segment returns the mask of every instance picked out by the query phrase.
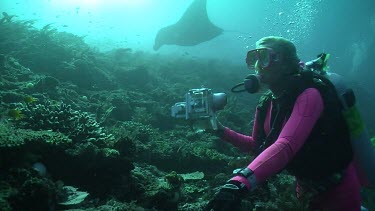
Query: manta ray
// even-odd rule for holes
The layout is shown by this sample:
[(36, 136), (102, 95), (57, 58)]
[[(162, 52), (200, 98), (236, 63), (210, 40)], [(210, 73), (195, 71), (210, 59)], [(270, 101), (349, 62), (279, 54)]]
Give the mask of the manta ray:
[(159, 48), (164, 45), (169, 45), (192, 46), (210, 40), (221, 34), (224, 30), (214, 25), (209, 19), (207, 13), (206, 6), (207, 0), (194, 0), (177, 23), (160, 29), (157, 34), (155, 40), (153, 48), (156, 52)]

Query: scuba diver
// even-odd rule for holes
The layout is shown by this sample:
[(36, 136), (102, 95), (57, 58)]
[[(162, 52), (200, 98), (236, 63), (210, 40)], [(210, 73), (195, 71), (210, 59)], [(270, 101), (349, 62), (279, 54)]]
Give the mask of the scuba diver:
[[(260, 85), (267, 86), (268, 91), (261, 97), (256, 108), (255, 118), (252, 135), (248, 136), (236, 132), (218, 123), (217, 134), (224, 140), (246, 152), (252, 152), (256, 157), (248, 166), (235, 172), (235, 175), (222, 186), (205, 208), (207, 210), (239, 210), (242, 197), (256, 188), (261, 183), (285, 169), (296, 178), (296, 196), (301, 199), (305, 196), (309, 195), (309, 210), (343, 210), (348, 211), (361, 210), (361, 199), (360, 192), (362, 180), (358, 175), (359, 170), (365, 171), (367, 175), (366, 179), (374, 185), (375, 162), (368, 166), (360, 164), (364, 158), (360, 156), (358, 152), (369, 146), (368, 135), (355, 106), (355, 98), (352, 91), (342, 86), (342, 82), (337, 74), (329, 75), (319, 74), (314, 71), (305, 71), (310, 68), (311, 70), (322, 69), (314, 66), (324, 67), (327, 59), (327, 54), (319, 55), (317, 60), (305, 64), (301, 62), (297, 55), (295, 45), (285, 38), (271, 36), (262, 38), (256, 42), (256, 49), (252, 50), (247, 53), (246, 63), (250, 69), (255, 69), (256, 74), (248, 76), (242, 84), (248, 92), (253, 93), (259, 91)], [(374, 158), (375, 154), (370, 142), (370, 149), (365, 154)], [(236, 92), (237, 85), (231, 90)]]

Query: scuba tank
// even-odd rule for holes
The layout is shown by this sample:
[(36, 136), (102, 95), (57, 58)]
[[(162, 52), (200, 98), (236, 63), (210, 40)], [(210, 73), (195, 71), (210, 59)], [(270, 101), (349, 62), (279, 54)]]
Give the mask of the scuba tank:
[(343, 107), (343, 115), (349, 128), (351, 137), (351, 143), (355, 159), (355, 165), (359, 174), (359, 178), (362, 184), (365, 179), (365, 186), (375, 186), (375, 148), (372, 144), (366, 127), (356, 106), (356, 101), (353, 89), (347, 88), (341, 76), (335, 73), (329, 73), (327, 70), (327, 61), (329, 58), (329, 54), (322, 53), (318, 55), (317, 59), (305, 63), (303, 67), (304, 71), (312, 71), (328, 79), (335, 88)]

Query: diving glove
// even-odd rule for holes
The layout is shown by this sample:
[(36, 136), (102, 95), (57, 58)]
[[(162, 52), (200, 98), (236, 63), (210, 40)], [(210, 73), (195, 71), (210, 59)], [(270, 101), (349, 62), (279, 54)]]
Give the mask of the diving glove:
[(244, 184), (238, 181), (233, 180), (229, 180), (225, 185), (223, 185), (215, 195), (213, 199), (208, 203), (204, 210), (207, 211), (227, 211), (240, 210), (241, 208), (242, 195), (248, 192), (248, 190)]

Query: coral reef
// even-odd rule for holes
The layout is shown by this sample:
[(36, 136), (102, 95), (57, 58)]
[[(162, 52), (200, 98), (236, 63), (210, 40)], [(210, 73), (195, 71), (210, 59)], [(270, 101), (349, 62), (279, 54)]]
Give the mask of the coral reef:
[(16, 147), (20, 147), (28, 144), (32, 145), (40, 143), (47, 145), (54, 146), (69, 146), (73, 141), (63, 134), (58, 132), (44, 131), (36, 131), (24, 129), (15, 128), (2, 122), (0, 125), (0, 148), (3, 149)]
[[(8, 125), (0, 125), (0, 168), (7, 171), (13, 168), (28, 168), (33, 169), (32, 164), (36, 162), (42, 162), (47, 168), (47, 173), (57, 179), (63, 180), (69, 184), (89, 190), (94, 194), (101, 195), (106, 195), (110, 194), (106, 189), (110, 187), (118, 187), (124, 177), (128, 177), (133, 166), (127, 154), (120, 157), (120, 153), (115, 149), (108, 147), (100, 147), (96, 146), (90, 142), (84, 142), (80, 144), (76, 144), (66, 136), (59, 132), (47, 131), (37, 131), (14, 128)], [(119, 175), (119, 177), (111, 178), (111, 175)]]
[(93, 116), (86, 112), (82, 112), (77, 110), (73, 110), (70, 105), (63, 103), (58, 103), (50, 101), (46, 101), (42, 104), (21, 104), (18, 109), (28, 118), (22, 118), (21, 120), (16, 122), (19, 127), (34, 130), (50, 130), (63, 133), (71, 139), (72, 139), (74, 143), (90, 142), (101, 143), (99, 144), (109, 143), (115, 139), (111, 134), (106, 134), (103, 128), (98, 124)]
[(10, 183), (12, 187), (17, 189), (17, 192), (8, 196), (8, 201), (13, 210), (54, 210), (56, 206), (57, 202), (57, 193), (59, 189), (56, 184), (47, 178), (39, 177), (36, 171), (24, 169), (18, 168), (20, 169), (12, 169), (10, 173), (8, 178), (2, 178), (8, 181), (24, 181), (20, 183)]

